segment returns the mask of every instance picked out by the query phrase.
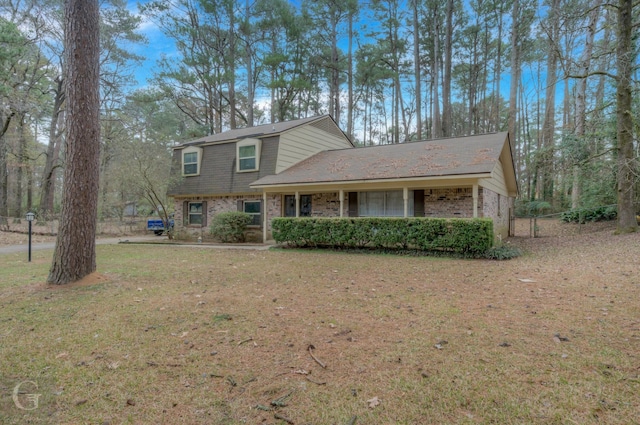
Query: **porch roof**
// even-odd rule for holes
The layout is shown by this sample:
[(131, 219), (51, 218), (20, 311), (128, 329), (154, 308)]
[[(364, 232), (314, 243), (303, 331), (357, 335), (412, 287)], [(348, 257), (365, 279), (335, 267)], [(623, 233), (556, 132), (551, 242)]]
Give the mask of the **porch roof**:
[(391, 180), (441, 179), (478, 178), (485, 177), (492, 172), (500, 160), (510, 164), (503, 164), (515, 183), (515, 176), (507, 132), (442, 139), (358, 148), (324, 151), (294, 165), (278, 174), (266, 176), (250, 184), (251, 188), (273, 189), (299, 185), (331, 184)]

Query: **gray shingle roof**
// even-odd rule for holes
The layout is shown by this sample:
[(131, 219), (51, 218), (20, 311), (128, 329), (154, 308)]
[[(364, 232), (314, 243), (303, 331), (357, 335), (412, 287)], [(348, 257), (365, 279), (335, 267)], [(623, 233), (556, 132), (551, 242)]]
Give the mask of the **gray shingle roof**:
[(321, 152), (275, 175), (266, 176), (252, 183), (252, 187), (309, 183), (323, 183), (446, 176), (455, 176), (491, 173), (499, 160), (508, 137), (506, 132), (490, 134), (431, 140), (399, 144), (326, 151)]
[(211, 143), (216, 143), (230, 141), (252, 137), (255, 138), (261, 138), (276, 135), (302, 125), (327, 118), (329, 115), (322, 115), (290, 121), (276, 123), (236, 129), (223, 132), (188, 141), (177, 146), (174, 148), (181, 148), (189, 146), (194, 146)]

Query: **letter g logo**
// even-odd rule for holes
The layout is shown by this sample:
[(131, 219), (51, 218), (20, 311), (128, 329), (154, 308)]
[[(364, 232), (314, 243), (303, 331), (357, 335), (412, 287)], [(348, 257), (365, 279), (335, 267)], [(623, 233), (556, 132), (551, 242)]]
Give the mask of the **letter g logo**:
[(37, 390), (39, 385), (33, 381), (22, 381), (15, 386), (13, 390), (12, 398), (15, 405), (18, 409), (23, 410), (34, 410), (38, 408), (38, 404), (41, 394), (26, 393), (20, 389), (21, 387), (31, 385)]

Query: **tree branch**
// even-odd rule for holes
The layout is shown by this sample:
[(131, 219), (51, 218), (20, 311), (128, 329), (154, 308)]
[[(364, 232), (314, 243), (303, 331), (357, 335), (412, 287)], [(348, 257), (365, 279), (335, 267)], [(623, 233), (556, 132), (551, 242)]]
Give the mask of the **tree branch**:
[(583, 160), (579, 161), (575, 164), (579, 166), (584, 165), (596, 158), (603, 156), (615, 150), (617, 148), (612, 148), (604, 151), (598, 154), (589, 157)]
[(592, 71), (582, 75), (576, 75), (570, 74), (565, 78), (570, 78), (581, 79), (588, 78), (588, 77), (600, 75), (601, 76), (606, 76), (613, 79), (617, 81), (618, 80), (618, 76), (607, 72), (605, 71)]

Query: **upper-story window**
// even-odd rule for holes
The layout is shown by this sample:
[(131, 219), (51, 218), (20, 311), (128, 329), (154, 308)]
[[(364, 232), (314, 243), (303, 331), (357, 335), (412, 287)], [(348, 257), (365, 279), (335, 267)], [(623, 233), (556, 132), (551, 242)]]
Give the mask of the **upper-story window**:
[(187, 147), (182, 152), (182, 174), (186, 176), (200, 175), (200, 166), (202, 158), (202, 148), (192, 147)]
[(256, 170), (256, 145), (251, 145), (249, 146), (245, 146), (239, 147), (239, 168), (242, 172), (242, 170)]
[(245, 139), (237, 142), (237, 172), (259, 171), (259, 166), (260, 158), (261, 140), (257, 139)]

